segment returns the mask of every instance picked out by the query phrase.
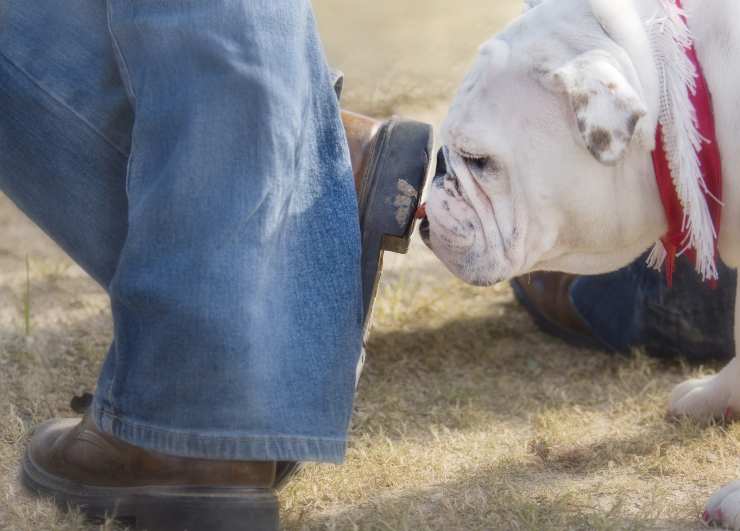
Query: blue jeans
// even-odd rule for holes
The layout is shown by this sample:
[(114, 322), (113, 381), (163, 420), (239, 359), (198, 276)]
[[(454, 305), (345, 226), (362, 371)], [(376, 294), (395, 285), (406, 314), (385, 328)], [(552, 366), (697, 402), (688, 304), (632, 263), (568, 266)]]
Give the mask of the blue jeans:
[(4, 0), (0, 5), (0, 188), (110, 294), (115, 334), (97, 385), (92, 414), (100, 429), (134, 445), (173, 455), (212, 459), (341, 461), (344, 456), (362, 334), (358, 212), (347, 146), (338, 106), (308, 0)]
[(691, 361), (702, 361), (710, 359), (728, 359), (735, 353), (733, 336), (736, 272), (720, 264), (720, 280), (714, 289), (701, 281), (688, 260), (678, 259), (672, 288), (668, 287), (662, 274), (647, 267), (644, 255), (628, 267), (616, 272), (604, 275), (578, 277), (572, 285), (570, 294), (574, 305), (597, 339), (609, 350), (626, 352), (634, 348), (642, 348), (655, 357), (684, 357)]

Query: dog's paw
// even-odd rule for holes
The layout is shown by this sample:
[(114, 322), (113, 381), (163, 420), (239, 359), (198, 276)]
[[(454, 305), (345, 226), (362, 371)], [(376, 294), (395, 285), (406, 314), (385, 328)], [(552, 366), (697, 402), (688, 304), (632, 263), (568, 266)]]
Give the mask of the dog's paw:
[(705, 522), (715, 524), (734, 531), (740, 531), (740, 480), (723, 488), (713, 495), (707, 504), (703, 517)]
[(740, 412), (740, 403), (737, 403), (740, 398), (738, 391), (738, 362), (736, 358), (719, 373), (715, 375), (687, 381), (677, 386), (672, 393), (669, 406), (669, 415), (675, 417), (690, 417), (700, 421), (708, 421), (714, 419), (720, 419), (733, 420), (734, 414)]
[(669, 417), (690, 417), (702, 421), (722, 418), (728, 408), (729, 393), (723, 388), (722, 383), (718, 379), (718, 375), (695, 379), (684, 382), (676, 387), (672, 393), (669, 406)]

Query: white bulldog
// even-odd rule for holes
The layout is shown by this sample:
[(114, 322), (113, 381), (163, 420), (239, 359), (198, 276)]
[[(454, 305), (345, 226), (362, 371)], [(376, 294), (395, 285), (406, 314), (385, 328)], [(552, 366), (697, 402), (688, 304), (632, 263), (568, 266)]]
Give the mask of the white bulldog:
[[(661, 10), (660, 0), (532, 0), (524, 15), (480, 48), (479, 56), (456, 97), (442, 131), (448, 174), (435, 179), (427, 198), (428, 245), (453, 273), (475, 285), (489, 285), (534, 271), (554, 270), (578, 274), (598, 274), (616, 270), (634, 261), (666, 232), (667, 224), (654, 175), (651, 153), (655, 146), (661, 84), (645, 24)], [(683, 0), (689, 27), (712, 95), (724, 174), (724, 205), (719, 247), (723, 260), (733, 268), (740, 264), (740, 123), (740, 21), (740, 3), (736, 0)], [(670, 413), (703, 419), (721, 417), (727, 410), (740, 412), (740, 363), (737, 358), (715, 376), (680, 384), (671, 396)], [(740, 483), (721, 490), (708, 505), (710, 516), (728, 526), (740, 529), (740, 488)], [(740, 312), (735, 311), (735, 336), (740, 339)]]

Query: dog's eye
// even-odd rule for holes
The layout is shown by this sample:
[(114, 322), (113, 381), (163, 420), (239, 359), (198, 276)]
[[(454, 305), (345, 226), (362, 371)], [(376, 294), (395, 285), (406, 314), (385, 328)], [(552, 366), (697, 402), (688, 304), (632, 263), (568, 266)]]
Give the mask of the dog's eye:
[(483, 156), (478, 156), (463, 154), (461, 156), (463, 160), (468, 167), (470, 169), (477, 172), (481, 172), (486, 169), (490, 161), (489, 157)]

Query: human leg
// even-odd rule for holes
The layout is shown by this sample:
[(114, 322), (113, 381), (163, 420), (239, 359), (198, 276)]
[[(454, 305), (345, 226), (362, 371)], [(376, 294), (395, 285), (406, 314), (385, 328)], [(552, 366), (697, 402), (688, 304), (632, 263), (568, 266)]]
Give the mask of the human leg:
[(307, 2), (225, 2), (142, 3), (110, 2), (110, 24), (136, 117), (128, 176), (129, 230), (110, 293), (117, 333), (113, 352), (100, 378), (93, 408), (96, 421), (105, 431), (138, 446), (181, 456), (230, 459), (341, 460), (353, 393), (362, 319), (359, 301), (359, 239), (353, 185), (336, 103)]
[(668, 287), (662, 274), (648, 268), (643, 257), (620, 271), (598, 276), (577, 276), (558, 273), (536, 273), (513, 280), (512, 285), (519, 299), (542, 327), (551, 333), (578, 344), (620, 352), (627, 352), (634, 348), (643, 348), (653, 356), (667, 358), (683, 357), (695, 361), (730, 358), (734, 352), (732, 315), (735, 298), (736, 272), (720, 264), (720, 281), (714, 289), (697, 278), (689, 261), (679, 260), (674, 278), (673, 287)]
[[(360, 184), (373, 183), (364, 187), (360, 186), (360, 192), (364, 199), (363, 203), (364, 220), (373, 222), (373, 217), (383, 216), (386, 212), (371, 205), (376, 204), (386, 204), (386, 199), (390, 199), (387, 203), (393, 205), (392, 216), (396, 226), (388, 228), (381, 223), (364, 223), (363, 234), (369, 236), (367, 241), (378, 242), (377, 246), (369, 254), (382, 252), (383, 248), (388, 248), (386, 238), (390, 237), (398, 240), (394, 245), (394, 249), (399, 249), (408, 234), (410, 224), (407, 220), (413, 215), (415, 195), (423, 182), (424, 173), (411, 175), (406, 175), (402, 170), (400, 174), (404, 177), (404, 189), (397, 189), (396, 182), (399, 177), (391, 170), (403, 168), (407, 170), (421, 167), (425, 169), (429, 162), (429, 131), (426, 127), (419, 128), (411, 127), (406, 123), (397, 123), (389, 125), (384, 123), (379, 129), (386, 133), (377, 136), (383, 138), (375, 138), (368, 146), (375, 156), (370, 158), (376, 168), (382, 161), (383, 171), (369, 170), (363, 170), (358, 172)], [(23, 197), (24, 187), (18, 182), (23, 173), (34, 173), (42, 178), (44, 173), (37, 168), (30, 170), (22, 165), (17, 167), (23, 171), (16, 172), (12, 175), (4, 175), (7, 179), (4, 187), (11, 195), (15, 194), (16, 202), (23, 207), (58, 240), (63, 244), (65, 239), (71, 239), (75, 241), (78, 235), (74, 234), (74, 230), (93, 231), (101, 224), (87, 218), (77, 219), (78, 223), (70, 223), (65, 226), (65, 230), (60, 230), (60, 222), (53, 217), (44, 219), (44, 209), (37, 209), (39, 198), (32, 196), (24, 202), (17, 199)], [(110, 246), (114, 249), (107, 261), (108, 267), (96, 272), (95, 261), (89, 263), (87, 268), (106, 288), (109, 284), (111, 276), (117, 265), (120, 251), (123, 241), (112, 237), (104, 232), (98, 238), (104, 242), (119, 242), (118, 247)], [(76, 426), (66, 425), (64, 431), (67, 438), (71, 438), (105, 440), (120, 453), (124, 447), (120, 441), (114, 440), (103, 433), (96, 433), (88, 418), (85, 422)], [(71, 106), (69, 101), (52, 98), (52, 101), (68, 111), (69, 117), (78, 119), (85, 126), (90, 126), (90, 117), (85, 114), (79, 116), (80, 110)], [(100, 173), (109, 174), (115, 174), (123, 177), (111, 193), (118, 198), (128, 199), (125, 192), (131, 192), (124, 187), (125, 171), (125, 164), (120, 164), (118, 172), (109, 171)], [(112, 134), (102, 134), (105, 128), (97, 127), (91, 127), (89, 132), (118, 152), (127, 152), (111, 140)], [(61, 425), (55, 425), (42, 428), (34, 439), (36, 443), (47, 441), (60, 434), (59, 430)], [(83, 142), (78, 145), (64, 144), (57, 146), (60, 152), (69, 151), (73, 152), (78, 151), (91, 151), (87, 143)], [(127, 219), (127, 215), (121, 216), (115, 214), (125, 209), (128, 214), (128, 201), (119, 201), (123, 205), (120, 210), (101, 208), (101, 214), (110, 214), (116, 220)], [(71, 128), (62, 123), (58, 123), (44, 131), (49, 134), (55, 131), (61, 131), (60, 137), (71, 134)], [(14, 125), (18, 128), (37, 122), (32, 115), (17, 116)], [(106, 193), (98, 191), (90, 194), (90, 197), (80, 201), (75, 207), (84, 208), (90, 200), (101, 200), (98, 196)], [(400, 153), (405, 148), (411, 148), (413, 163), (403, 166), (403, 158)], [(88, 245), (80, 245), (78, 251), (83, 253), (86, 251), (94, 253), (96, 247)], [(126, 450), (124, 457), (136, 454), (141, 450), (137, 447)], [(87, 258), (81, 254), (70, 253), (83, 264), (87, 263)], [(70, 199), (60, 195), (57, 199), (62, 202), (64, 207), (70, 205)], [(415, 128), (416, 134), (414, 143), (407, 142), (409, 135)], [(94, 91), (87, 97), (101, 96), (105, 94), (104, 90)], [(41, 186), (34, 190), (38, 193), (49, 191), (48, 187)], [(187, 465), (188, 470), (197, 466), (197, 462), (192, 460)], [(92, 191), (89, 186), (79, 186), (80, 191)], [(69, 167), (73, 170), (78, 169), (79, 162), (74, 162)], [(36, 445), (36, 449), (43, 453), (45, 445)], [(47, 204), (52, 210), (56, 207), (56, 203), (51, 201)], [(387, 158), (395, 158), (395, 164), (387, 164)], [(35, 155), (35, 151), (26, 144), (25, 149)], [(118, 231), (125, 233), (128, 228), (127, 223), (123, 223), (124, 230)], [(376, 253), (375, 265), (376, 271), (379, 266)], [(387, 186), (386, 180), (391, 180), (392, 187)], [(372, 275), (373, 285), (377, 279), (376, 275)], [(406, 133), (401, 135), (397, 134), (398, 130)], [(354, 385), (354, 370), (351, 377)], [(80, 448), (77, 446), (69, 446), (68, 449), (73, 448)], [(10, 131), (9, 125), (5, 124), (6, 129)], [(124, 162), (127, 157), (119, 157)], [(390, 191), (394, 193), (390, 195), (384, 195)], [(38, 81), (33, 78), (26, 81)], [(121, 100), (127, 103), (125, 96)], [(254, 472), (254, 466), (248, 469)], [(90, 172), (93, 179), (95, 172)], [(71, 69), (66, 68), (68, 75)], [(68, 250), (74, 247), (67, 245)], [(18, 108), (26, 106), (10, 106)], [(43, 147), (50, 148), (46, 143)], [(375, 212), (368, 216), (369, 211)], [(162, 456), (165, 462), (167, 456)], [(64, 174), (60, 171), (60, 178)], [(86, 464), (91, 465), (88, 459)], [(220, 402), (216, 401), (216, 407)], [(52, 114), (50, 109), (46, 110)]]
[(126, 167), (133, 114), (120, 79), (105, 24), (105, 6), (98, 2), (74, 0), (65, 4), (62, 10), (57, 2), (9, 0), (0, 7), (0, 189), (5, 193), (103, 287), (107, 288), (114, 274), (127, 231)]
[[(192, 124), (209, 113), (206, 109), (183, 103), (187, 107), (182, 114), (191, 127), (170, 127), (201, 149), (201, 157), (195, 149), (191, 160), (184, 142), (156, 133), (149, 147), (160, 142), (190, 160), (201, 162), (201, 174), (188, 166), (174, 171), (184, 176), (164, 192), (166, 171), (156, 172), (156, 184), (145, 182), (139, 186), (136, 168), (128, 176), (128, 198), (121, 169), (125, 166), (127, 143), (117, 127), (110, 127), (109, 116), (97, 107), (85, 103), (102, 99), (76, 93), (74, 86), (58, 82), (73, 78), (83, 70), (68, 69), (66, 78), (58, 72), (55, 78), (43, 64), (45, 56), (39, 56), (31, 35), (21, 38), (12, 32), (13, 25), (25, 22), (18, 18), (18, 7), (37, 28), (45, 18), (69, 24), (77, 7), (82, 27), (65, 27), (63, 35), (108, 33), (96, 2), (75, 2), (73, 6), (65, 5), (63, 13), (52, 3), (22, 8), (23, 6), (5, 6), (4, 18), (12, 29), (3, 32), (4, 74), (13, 83), (3, 84), (9, 111), (4, 123), (3, 189), (102, 283), (107, 287), (122, 258), (119, 255), (125, 234), (130, 248), (140, 252), (119, 275), (118, 291), (112, 290), (114, 313), (124, 315), (116, 320), (116, 341), (104, 369), (98, 391), (109, 402), (117, 362), (125, 365), (123, 373), (146, 357), (150, 380), (148, 384), (127, 373), (120, 378), (127, 380), (119, 391), (125, 403), (130, 396), (149, 404), (159, 400), (188, 412), (188, 419), (197, 420), (192, 427), (194, 434), (207, 429), (205, 425), (233, 425), (212, 413), (212, 390), (206, 385), (181, 387), (179, 380), (168, 386), (157, 369), (172, 361), (177, 367), (178, 355), (186, 360), (180, 374), (187, 374), (191, 358), (181, 349), (185, 346), (204, 352), (171, 328), (196, 331), (194, 343), (219, 345), (209, 363), (202, 359), (195, 371), (199, 379), (210, 370), (228, 377), (224, 380), (232, 384), (232, 389), (224, 389), (226, 409), (231, 409), (231, 421), (235, 418), (261, 432), (260, 419), (248, 419), (240, 412), (243, 403), (256, 416), (269, 416), (275, 422), (293, 423), (290, 415), (269, 415), (258, 407), (282, 403), (284, 410), (300, 417), (299, 407), (288, 408), (289, 399), (269, 397), (262, 392), (255, 397), (247, 390), (259, 388), (265, 380), (272, 383), (275, 395), (300, 397), (297, 399), (333, 425), (327, 460), (340, 460), (354, 383), (354, 365), (359, 354), (361, 311), (359, 303), (359, 239), (357, 235), (357, 215), (345, 146), (334, 97), (327, 83), (325, 64), (314, 57), (313, 73), (290, 85), (290, 73), (282, 80), (284, 83), (275, 85), (275, 93), (269, 92), (266, 77), (260, 78), (261, 63), (256, 60), (251, 71), (248, 64), (228, 63), (233, 57), (220, 48), (234, 43), (213, 38), (205, 31), (203, 50), (211, 49), (215, 66), (199, 60), (203, 58), (193, 51), (195, 68), (202, 67), (213, 74), (203, 81), (220, 83), (219, 74), (231, 79), (224, 83), (234, 100), (243, 104), (223, 120), (215, 119), (202, 127)], [(192, 319), (191, 323), (180, 322), (179, 315), (163, 319), (166, 323), (152, 325), (154, 315), (164, 308), (154, 308), (154, 295), (142, 294), (147, 299), (135, 318), (130, 317), (130, 307), (116, 302), (129, 288), (120, 285), (146, 280), (154, 293), (170, 291), (161, 297)], [(235, 354), (240, 340), (246, 351), (268, 350), (271, 356), (263, 356), (264, 363), (254, 363), (259, 369), (249, 371), (254, 377), (243, 382), (223, 364), (223, 353)], [(291, 430), (275, 429), (289, 447), (306, 449), (305, 452), (278, 452), (283, 457), (309, 459), (323, 453), (315, 447), (315, 434), (308, 434), (306, 440), (295, 443), (287, 432)], [(296, 24), (302, 24), (297, 33), (302, 35), (304, 51), (320, 54), (306, 6), (296, 11)], [(199, 312), (202, 300), (214, 301), (225, 312), (215, 315), (219, 310), (203, 306), (204, 312), (213, 318), (207, 333), (197, 333), (203, 323), (189, 311)], [(82, 57), (86, 63), (90, 57), (99, 57), (98, 48), (91, 54), (82, 44), (79, 48), (55, 47), (48, 42), (37, 42), (48, 50), (63, 49), (67, 54)], [(147, 112), (136, 108), (137, 120), (145, 129), (167, 121), (163, 109), (153, 108), (151, 123), (141, 117)], [(228, 247), (249, 249), (241, 262), (238, 250), (224, 259), (239, 265), (233, 276), (223, 269), (218, 254), (229, 255)], [(282, 360), (287, 365), (300, 365), (302, 359), (307, 363), (320, 361), (307, 370), (284, 371), (274, 363), (275, 357), (294, 357), (295, 360)], [(176, 203), (167, 214), (177, 218), (178, 209), (188, 227), (175, 222), (162, 228), (163, 205)], [(223, 213), (223, 227), (207, 227), (197, 214)], [(299, 294), (314, 292), (319, 308), (325, 311), (309, 311), (311, 304), (294, 304)], [(161, 258), (151, 255), (146, 241), (173, 244)], [(288, 123), (286, 139), (263, 125), (275, 122)], [(114, 77), (107, 66), (90, 69), (98, 74), (102, 86)], [(300, 284), (321, 268), (321, 283), (308, 289)], [(232, 134), (214, 131), (208, 124), (228, 122), (234, 129)], [(91, 148), (103, 144), (107, 149), (107, 159), (101, 162), (92, 155), (98, 151)], [(148, 324), (138, 339), (136, 325), (127, 328), (127, 318)], [(188, 405), (184, 395), (192, 388), (201, 409)], [(249, 182), (247, 175), (249, 164), (255, 163), (262, 174)], [(215, 149), (224, 164), (218, 168), (206, 162)], [(261, 133), (251, 143), (249, 134), (240, 135), (241, 129), (260, 129)], [(287, 323), (273, 332), (273, 325), (280, 322), (275, 315), (302, 322)], [(264, 459), (270, 451), (262, 439), (255, 443)], [(270, 181), (265, 158), (274, 159), (271, 170), (278, 178)], [(152, 227), (137, 229), (137, 218), (153, 221)], [(43, 109), (47, 121), (30, 117), (31, 111)], [(111, 431), (114, 417), (120, 421), (120, 410), (109, 414), (107, 427)], [(225, 182), (217, 183), (208, 177), (198, 180), (211, 170)], [(51, 146), (49, 142), (71, 136), (66, 146)], [(145, 206), (129, 204), (141, 195), (151, 202)], [(196, 239), (182, 236), (188, 230), (203, 229)], [(174, 160), (171, 152), (160, 153), (165, 166)], [(175, 275), (171, 266), (180, 266), (189, 280)], [(294, 54), (294, 68), (301, 70), (302, 54)], [(149, 183), (163, 193), (155, 200), (148, 188)], [(308, 428), (320, 430), (321, 422), (303, 421)], [(192, 261), (183, 258), (193, 245), (200, 250), (193, 253)], [(322, 394), (318, 380), (326, 381), (331, 389)], [(140, 268), (151, 267), (160, 273), (159, 279)], [(273, 19), (283, 14), (278, 7), (270, 8)], [(282, 100), (288, 101), (291, 112), (278, 108)], [(237, 36), (250, 36), (247, 27), (239, 28)], [(226, 333), (218, 329), (222, 325), (240, 330)], [(301, 92), (300, 97), (292, 98), (289, 86)], [(292, 287), (281, 281), (281, 276), (291, 276)], [(280, 382), (266, 377), (265, 371), (281, 377)], [(291, 381), (308, 392), (305, 396), (298, 389), (291, 389)], [(250, 307), (249, 301), (260, 301), (260, 310)], [(155, 264), (177, 257), (158, 270)], [(179, 296), (189, 301), (180, 305), (172, 300)], [(126, 99), (116, 101), (115, 107), (125, 108)], [(209, 189), (214, 193), (207, 198), (198, 191)], [(309, 142), (298, 141), (300, 135), (315, 138)], [(203, 298), (195, 303), (184, 292)], [(21, 99), (26, 92), (39, 101)], [(261, 116), (259, 112), (276, 112), (276, 116)], [(251, 82), (257, 98), (249, 97)], [(270, 247), (270, 233), (284, 235), (273, 239)], [(250, 216), (250, 209), (260, 209), (257, 216)], [(301, 355), (301, 351), (314, 350), (314, 355)], [(331, 362), (340, 362), (335, 375)], [(188, 88), (196, 92), (198, 83), (191, 83)], [(247, 363), (234, 361), (242, 371)], [(322, 335), (326, 329), (341, 332)], [(172, 412), (161, 414), (173, 421)], [(220, 202), (217, 195), (233, 200)], [(197, 447), (203, 440), (195, 435)], [(290, 181), (294, 174), (300, 176), (295, 182)], [(103, 50), (102, 40), (94, 44)], [(110, 91), (100, 92), (110, 99)], [(129, 289), (140, 292), (141, 285)], [(35, 131), (29, 125), (44, 127)], [(190, 43), (197, 47), (197, 36)], [(194, 196), (189, 206), (183, 203)], [(147, 81), (147, 88), (157, 84)], [(148, 101), (144, 95), (137, 102)], [(237, 115), (244, 119), (237, 125)], [(180, 117), (179, 110), (169, 109)], [(228, 138), (222, 141), (212, 135)], [(257, 111), (257, 116), (244, 116)], [(80, 168), (91, 171), (88, 176)], [(126, 222), (133, 220), (133, 229)], [(227, 107), (232, 104), (220, 100)]]

